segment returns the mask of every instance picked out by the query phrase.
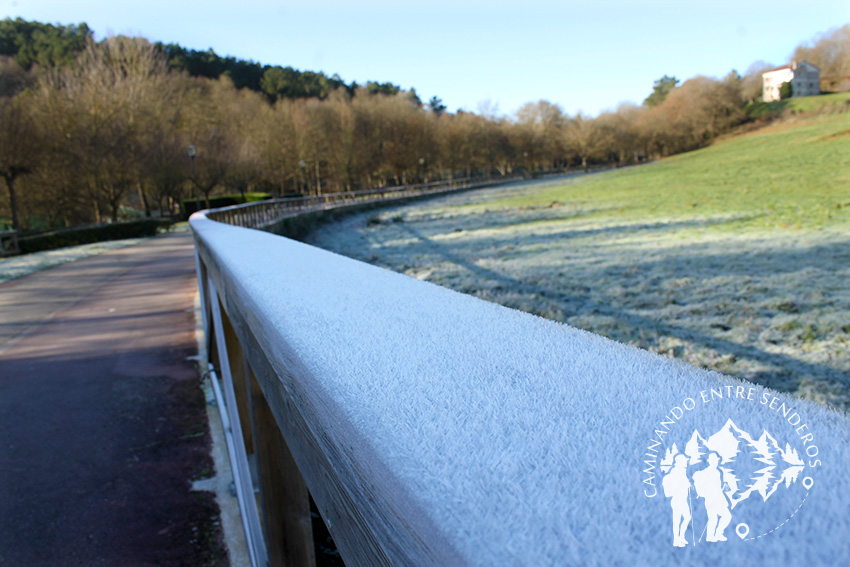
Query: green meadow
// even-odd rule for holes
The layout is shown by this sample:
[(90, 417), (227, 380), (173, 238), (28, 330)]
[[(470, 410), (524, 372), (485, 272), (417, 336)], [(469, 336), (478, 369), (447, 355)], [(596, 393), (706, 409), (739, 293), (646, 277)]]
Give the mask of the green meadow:
[(800, 112), (825, 111), (833, 111), (848, 110), (850, 107), (850, 92), (845, 92), (841, 93), (836, 93), (824, 94), (816, 96), (803, 97), (787, 99), (787, 107), (794, 111)]
[(316, 231), (309, 237), (314, 244), (477, 297), (587, 330), (667, 356), (846, 410), (850, 401), (850, 113), (790, 118), (754, 132), (724, 139), (707, 148), (644, 165), (595, 174), (581, 174), (483, 189), (346, 217)]
[[(665, 159), (657, 163), (590, 176), (580, 183), (570, 183), (538, 191), (520, 192), (507, 198), (486, 201), (486, 209), (538, 206), (550, 204), (567, 203), (577, 206), (586, 215), (649, 220), (725, 217), (729, 220), (720, 224), (724, 229), (777, 228), (813, 229), (847, 224), (850, 219), (850, 112), (789, 121), (751, 133), (721, 141), (707, 148)], [(478, 207), (482, 205), (474, 203), (463, 206)]]

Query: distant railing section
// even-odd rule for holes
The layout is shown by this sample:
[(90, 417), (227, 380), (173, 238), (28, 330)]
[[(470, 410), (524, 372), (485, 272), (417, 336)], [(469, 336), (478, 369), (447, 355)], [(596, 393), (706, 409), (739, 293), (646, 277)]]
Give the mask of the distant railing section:
[(206, 213), (207, 218), (232, 225), (253, 228), (263, 228), (281, 219), (315, 210), (326, 210), (352, 204), (374, 201), (395, 200), (438, 194), (505, 183), (521, 179), (522, 175), (508, 175), (503, 177), (483, 178), (463, 178), (447, 181), (443, 180), (404, 186), (325, 194), (313, 196), (282, 198), (242, 204), (211, 210)]
[(18, 254), (20, 251), (18, 243), (18, 230), (4, 230), (0, 232), (0, 257)]

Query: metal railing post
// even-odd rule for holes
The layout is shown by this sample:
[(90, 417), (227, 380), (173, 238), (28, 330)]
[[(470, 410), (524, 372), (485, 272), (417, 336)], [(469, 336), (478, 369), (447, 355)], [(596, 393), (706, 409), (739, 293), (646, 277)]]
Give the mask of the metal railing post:
[(202, 323), (205, 337), (209, 337), (210, 333), (210, 330), (208, 318), (208, 311), (207, 292), (205, 284), (207, 280), (206, 273), (206, 267), (202, 265), (202, 262), (198, 253), (197, 246), (194, 249), (194, 254), (196, 270), (196, 276), (198, 284), (200, 309), (202, 317)]
[(239, 500), (247, 542), (253, 565), (257, 567), (267, 566), (268, 557), (259, 519), (251, 472), (248, 464), (245, 444), (231, 370), (223, 324), (219, 296), (211, 278), (208, 283), (214, 330), (220, 365), (219, 369), (221, 376), (235, 452), (234, 482)]

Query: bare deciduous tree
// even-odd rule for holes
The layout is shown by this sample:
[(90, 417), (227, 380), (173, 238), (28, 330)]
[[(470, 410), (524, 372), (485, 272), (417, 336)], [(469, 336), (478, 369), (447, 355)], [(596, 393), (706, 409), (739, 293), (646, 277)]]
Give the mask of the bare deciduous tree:
[(836, 86), (846, 83), (846, 89), (850, 91), (850, 23), (842, 27), (833, 29), (819, 36), (813, 41), (799, 45), (794, 51), (794, 59), (809, 61), (820, 68), (822, 81), (834, 82)]
[(565, 129), (566, 144), (570, 149), (576, 153), (581, 161), (582, 167), (586, 173), (588, 169), (588, 159), (596, 154), (602, 146), (602, 136), (603, 132), (595, 120), (579, 113), (569, 121)]

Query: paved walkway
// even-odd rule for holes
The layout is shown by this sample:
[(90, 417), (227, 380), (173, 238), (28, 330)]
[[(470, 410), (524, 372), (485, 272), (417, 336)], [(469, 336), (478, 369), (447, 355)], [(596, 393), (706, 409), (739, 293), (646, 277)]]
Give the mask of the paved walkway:
[(224, 565), (227, 559), (220, 540), (217, 506), (209, 494), (190, 492), (191, 478), (210, 472), (209, 444), (204, 401), (194, 366), (186, 357), (196, 354), (192, 301), (195, 284), (191, 234), (168, 235), (40, 272), (0, 285), (0, 566), (38, 566), (105, 565), (117, 567)]

